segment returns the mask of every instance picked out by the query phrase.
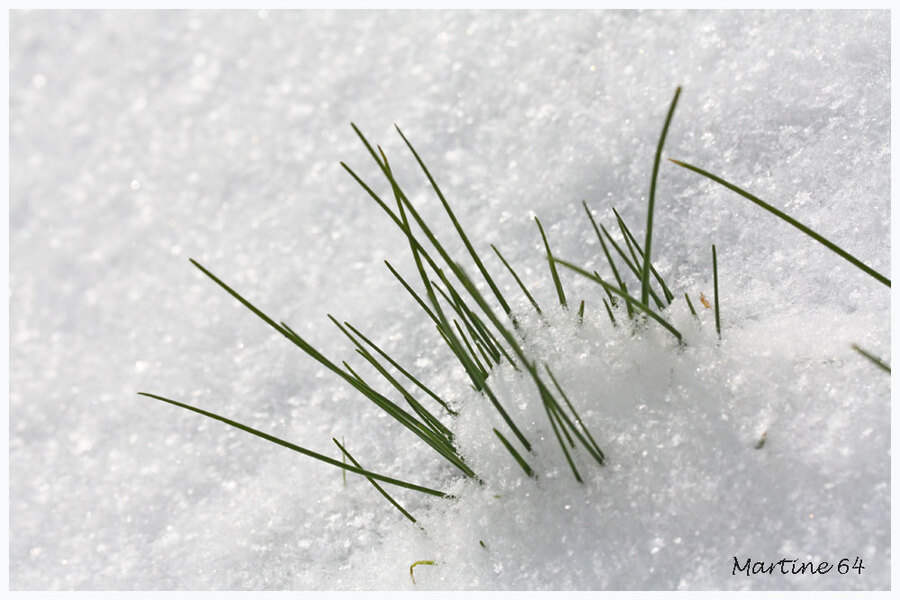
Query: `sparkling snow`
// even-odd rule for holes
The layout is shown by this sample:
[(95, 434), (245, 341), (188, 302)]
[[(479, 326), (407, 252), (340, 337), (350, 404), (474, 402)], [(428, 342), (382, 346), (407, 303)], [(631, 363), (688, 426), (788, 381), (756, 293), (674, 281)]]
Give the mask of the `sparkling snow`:
[[(685, 86), (664, 153), (721, 174), (827, 235), (880, 271), (890, 274), (890, 18), (888, 12), (392, 13), (13, 12), (10, 17), (10, 586), (14, 589), (413, 589), (408, 567), (415, 561), (417, 589), (887, 589), (890, 585), (890, 378), (849, 348), (854, 343), (890, 360), (890, 290), (746, 200), (666, 161), (660, 169), (653, 260), (677, 296), (690, 293), (702, 324), (678, 301), (667, 314), (689, 341), (682, 349), (657, 325), (633, 335), (608, 323), (596, 286), (562, 272), (570, 303), (587, 300), (584, 326), (558, 307), (532, 214), (540, 216), (556, 255), (601, 270), (600, 250), (580, 203), (585, 199), (598, 219), (613, 228), (612, 205), (641, 236), (655, 144), (674, 88)], [(498, 416), (472, 389), (427, 320), (381, 264), (386, 257), (405, 275), (415, 275), (405, 239), (338, 164), (343, 160), (383, 188), (349, 121), (382, 145), (420, 209), (449, 241), (453, 229), (395, 131), (396, 121), (427, 161), (489, 267), (524, 316), (531, 310), (488, 247), (498, 244), (548, 313), (549, 326), (523, 316), (532, 354), (550, 363), (608, 457), (602, 469), (577, 456), (585, 485), (574, 482), (530, 383), (507, 368), (492, 375), (498, 394), (536, 441), (537, 483), (527, 478), (490, 431)], [(356, 325), (456, 405), (460, 447), (486, 485), (461, 480), (415, 438), (241, 307), (189, 264), (195, 257), (271, 314), (286, 321), (329, 356), (350, 360), (352, 348), (325, 316), (329, 312)], [(335, 457), (334, 436), (367, 468), (457, 494), (447, 502), (400, 490), (395, 495), (423, 526), (415, 528), (360, 478), (299, 455), (197, 415), (134, 394), (150, 391), (206, 408)], [(755, 561), (863, 559), (863, 574), (732, 576), (733, 557)], [(712, 298), (711, 243), (717, 244), (723, 327), (721, 343), (699, 294)]]

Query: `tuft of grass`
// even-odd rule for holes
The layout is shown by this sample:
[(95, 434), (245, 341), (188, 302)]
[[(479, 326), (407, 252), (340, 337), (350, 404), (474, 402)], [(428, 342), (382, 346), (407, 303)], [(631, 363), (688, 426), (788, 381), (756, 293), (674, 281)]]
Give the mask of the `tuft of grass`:
[[(405, 237), (418, 281), (408, 281), (385, 259), (385, 266), (435, 328), (434, 344), (445, 347), (464, 370), (478, 396), (495, 410), (494, 423), (486, 423), (529, 479), (540, 476), (530, 465), (536, 450), (515, 417), (493, 391), (491, 384), (494, 371), (504, 362), (533, 382), (550, 426), (575, 481), (583, 482), (588, 473), (582, 462), (604, 466), (606, 456), (546, 362), (542, 371), (525, 350), (524, 335), (513, 311), (425, 162), (399, 127), (394, 126), (442, 206), (466, 252), (466, 259), (476, 266), (478, 280), (472, 278), (424, 218), (397, 179), (384, 150), (369, 141), (356, 125), (350, 124), (382, 176), (390, 195), (383, 196), (345, 163), (340, 164)], [(404, 367), (378, 344), (349, 323), (327, 315), (340, 332), (353, 344), (355, 357), (374, 369), (378, 381), (367, 382), (347, 360), (332, 361), (283, 321), (275, 320), (194, 259), (190, 263), (253, 314), (392, 418), (384, 421), (414, 434), (412, 453), (433, 452), (455, 468), (454, 474), (483, 483), (458, 450), (454, 429), (457, 412), (418, 375)], [(676, 297), (652, 263), (653, 219), (661, 155), (680, 94), (680, 86), (674, 94), (658, 141), (651, 180), (644, 242), (641, 246), (619, 213), (613, 208), (625, 249), (594, 218), (586, 202), (581, 202), (602, 249), (601, 260), (612, 274), (612, 280), (592, 268), (585, 268), (554, 256), (541, 221), (534, 217), (543, 242), (550, 275), (561, 308), (567, 309), (567, 300), (558, 269), (559, 265), (600, 285), (604, 307), (612, 325), (628, 324), (635, 333), (652, 319), (684, 344), (683, 336), (667, 318), (666, 311)], [(445, 492), (366, 470), (337, 438), (331, 438), (342, 454), (339, 460), (278, 438), (231, 419), (159, 395), (141, 392), (140, 394), (213, 419), (342, 470), (346, 485), (346, 472), (364, 476), (383, 497), (412, 523), (417, 521), (380, 484), (386, 484), (441, 498), (451, 497)], [(890, 287), (890, 281), (795, 220), (734, 185), (689, 164), (672, 161), (736, 191), (807, 234)], [(541, 307), (495, 244), (490, 246), (538, 315), (543, 315)], [(721, 338), (716, 246), (712, 245), (716, 331)], [(853, 349), (890, 373), (890, 366), (855, 345)], [(583, 321), (586, 301), (581, 299), (575, 319)], [(411, 579), (415, 565), (433, 565), (435, 561), (418, 561), (409, 567)], [(698, 317), (687, 292), (683, 294), (690, 311)], [(479, 289), (487, 287), (492, 294), (490, 302)]]

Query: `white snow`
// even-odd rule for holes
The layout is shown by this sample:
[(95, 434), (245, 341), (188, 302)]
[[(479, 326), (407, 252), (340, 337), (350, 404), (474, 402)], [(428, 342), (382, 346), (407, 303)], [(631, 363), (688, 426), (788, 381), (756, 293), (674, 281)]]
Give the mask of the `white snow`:
[[(667, 314), (688, 340), (684, 348), (653, 323), (635, 336), (608, 323), (598, 288), (563, 271), (570, 304), (586, 299), (585, 325), (558, 308), (532, 213), (541, 217), (555, 255), (600, 269), (604, 262), (580, 201), (610, 228), (615, 206), (642, 239), (654, 149), (674, 88), (685, 86), (663, 154), (709, 169), (791, 213), (885, 274), (890, 274), (890, 18), (887, 12), (697, 12), (310, 13), (272, 12), (12, 12), (10, 18), (10, 588), (15, 589), (413, 589), (408, 570), (416, 560), (416, 589), (887, 589), (890, 585), (890, 378), (849, 348), (854, 342), (889, 360), (890, 290), (737, 195), (667, 162), (661, 166), (654, 233), (653, 260), (677, 296), (690, 292), (702, 324), (677, 302)], [(490, 431), (501, 421), (442, 346), (428, 321), (381, 264), (385, 257), (412, 279), (415, 272), (404, 237), (338, 164), (342, 160), (384, 189), (349, 121), (383, 146), (414, 201), (444, 239), (454, 240), (452, 226), (391, 125), (398, 123), (426, 160), (488, 266), (521, 312), (532, 355), (549, 362), (608, 458), (602, 469), (578, 455), (585, 485), (573, 481), (531, 383), (507, 368), (490, 375), (498, 395), (536, 442), (537, 483), (527, 478)], [(464, 481), (414, 437), (244, 309), (189, 264), (194, 257), (272, 315), (284, 320), (330, 357), (350, 360), (352, 349), (325, 314), (352, 322), (456, 405), (459, 447), (486, 484)], [(412, 526), (362, 479), (338, 470), (181, 409), (136, 396), (137, 390), (159, 393), (230, 417), (337, 458), (336, 436), (366, 468), (456, 494), (445, 501), (401, 490), (395, 495), (425, 529)], [(863, 574), (733, 576), (733, 560), (864, 561)], [(498, 244), (547, 312), (549, 325), (541, 325), (489, 249)], [(712, 298), (711, 243), (717, 244), (723, 327), (721, 343), (698, 294)]]

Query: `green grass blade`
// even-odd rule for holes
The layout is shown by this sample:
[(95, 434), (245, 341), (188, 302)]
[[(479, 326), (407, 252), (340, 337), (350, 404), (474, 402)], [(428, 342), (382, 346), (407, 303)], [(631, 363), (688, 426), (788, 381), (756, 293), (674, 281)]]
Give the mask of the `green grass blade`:
[(366, 350), (362, 343), (353, 337), (331, 314), (327, 315), (339, 329), (356, 347), (357, 353), (373, 366), (403, 397), (418, 416), (423, 419), (423, 423), (428, 427), (450, 446), (453, 436), (452, 432), (424, 407), (420, 404), (408, 390), (381, 365), (379, 361)]
[(616, 325), (616, 321), (611, 308), (609, 304), (606, 299), (603, 299), (603, 303), (606, 309), (608, 314), (611, 321), (614, 326)]
[[(622, 259), (623, 261), (636, 277), (640, 283), (642, 279), (642, 275), (639, 268), (628, 257), (606, 228), (602, 225), (599, 226), (607, 239)], [(663, 310), (665, 306), (654, 290), (650, 289), (649, 294), (654, 301), (659, 310)], [(624, 286), (624, 282), (620, 286), (620, 290)], [(627, 295), (627, 290), (623, 290)]]
[(638, 258), (638, 253), (634, 248), (638, 245), (632, 243), (631, 238), (628, 234), (629, 230), (614, 207), (612, 209), (616, 217), (623, 239), (628, 250), (634, 265), (638, 268), (638, 279), (642, 281), (642, 268), (643, 260)]
[(468, 351), (470, 357), (474, 360), (475, 364), (481, 372), (482, 378), (487, 378), (489, 372), (478, 358), (477, 354), (469, 342), (468, 339), (456, 319), (454, 319), (453, 323), (459, 334), (459, 339), (461, 339)]
[(386, 259), (384, 263), (397, 280), (402, 284), (405, 289), (414, 299), (417, 303), (426, 313), (433, 322), (439, 326), (440, 326), (440, 322), (433, 312), (415, 291), (411, 287), (405, 280), (392, 266)]
[(291, 443), (222, 416), (154, 394), (139, 392), (139, 395), (151, 398), (177, 406), (231, 426), (304, 455), (336, 467), (386, 483), (438, 497), (449, 497), (448, 494), (439, 491), (375, 473), (356, 467), (352, 467), (329, 457), (300, 446)]
[(684, 296), (688, 306), (693, 316), (699, 320), (699, 317), (687, 293), (685, 293)]
[[(557, 427), (557, 420), (559, 417), (554, 410), (553, 405), (545, 402), (544, 404), (553, 432), (557, 438), (565, 458), (571, 469), (575, 479), (580, 483), (584, 483), (578, 470), (575, 465), (563, 439), (563, 437), (560, 433), (559, 428), (562, 427), (562, 421)], [(571, 438), (569, 440), (571, 444)]]
[(287, 333), (288, 338), (326, 366), (338, 374), (353, 387), (376, 405), (422, 440), (429, 446), (443, 456), (469, 476), (474, 477), (474, 473), (461, 461), (454, 451), (448, 452), (446, 440), (439, 437), (426, 425), (418, 420), (389, 399), (372, 388), (356, 373), (346, 363), (347, 371), (342, 370), (328, 360), (305, 342), (287, 324), (282, 322), (281, 326)]
[(533, 306), (538, 314), (541, 314), (541, 310), (539, 306), (515, 271), (505, 259), (497, 247), (492, 244), (491, 247), (517, 283), (522, 291)]
[(583, 276), (593, 280), (615, 294), (629, 300), (636, 307), (659, 323), (676, 337), (679, 341), (683, 341), (683, 337), (680, 332), (654, 311), (641, 301), (629, 296), (614, 286), (606, 282), (595, 273), (591, 273), (567, 261), (561, 259), (555, 258), (555, 262), (570, 269)]
[[(346, 487), (346, 470), (342, 468), (342, 482), (344, 487)], [(342, 463), (346, 465), (346, 458), (342, 453)], [(344, 440), (342, 435), (342, 437), (342, 443)]]
[(673, 163), (704, 176), (740, 195), (794, 227), (834, 252), (861, 270), (890, 288), (891, 284), (890, 279), (876, 271), (843, 249), (790, 216), (746, 191), (702, 169), (675, 159), (668, 159)]
[(578, 312), (578, 319), (579, 325), (583, 323), (584, 312), (585, 308), (585, 301), (581, 299)]
[(890, 365), (881, 359), (867, 351), (855, 344), (852, 345), (853, 350), (854, 350), (866, 358), (883, 370), (890, 374), (891, 373), (891, 369)]
[(493, 280), (468, 238), (458, 220), (433, 177), (415, 149), (397, 125), (395, 123), (395, 128), (413, 155), (426, 176), (452, 222), (457, 232), (477, 267), (488, 284), (501, 306), (506, 313), (510, 314), (511, 310), (505, 299)]
[(577, 422), (599, 456), (605, 459), (605, 456), (581, 418), (550, 369), (549, 365), (545, 364), (545, 369), (556, 389), (562, 397), (575, 418)]
[[(466, 371), (478, 391), (482, 388), (484, 378), (476, 365), (463, 348), (453, 331), (446, 316), (443, 312), (422, 262), (418, 248), (418, 244), (414, 237), (404, 209), (403, 195), (389, 170), (385, 170), (385, 174), (389, 179), (393, 187), (402, 223), (402, 228), (408, 239), (415, 263), (421, 279), (425, 287), (429, 301), (439, 322), (438, 328), (443, 337)], [(419, 218), (416, 222), (425, 230), (424, 222)], [(434, 246), (438, 241), (431, 235), (429, 239)], [(407, 203), (407, 208), (412, 206)]]
[[(367, 479), (379, 493), (383, 495), (388, 501), (408, 519), (415, 524), (417, 520), (407, 511), (393, 498), (371, 477), (367, 477)], [(362, 469), (361, 464), (347, 451), (345, 447), (334, 438), (332, 438), (333, 441), (342, 452), (342, 457), (348, 458), (357, 468)]]
[(566, 297), (557, 271), (546, 235), (542, 226), (538, 218), (535, 215), (534, 219), (539, 229), (547, 254), (548, 262), (553, 282), (557, 292), (560, 304), (563, 308), (567, 307)]
[(450, 414), (454, 416), (458, 414), (450, 408), (448, 404), (444, 401), (434, 392), (400, 365), (383, 350), (349, 323), (345, 321), (344, 323), (355, 335), (372, 348), (410, 381), (444, 408)]
[[(612, 209), (616, 217), (621, 230), (622, 230), (630, 251), (633, 247), (636, 252), (635, 264), (643, 264), (646, 259), (643, 251), (632, 233), (625, 222), (621, 217), (614, 207)], [(649, 267), (652, 274), (662, 290), (667, 304), (670, 304), (674, 297), (664, 280), (655, 268), (651, 261)]]
[(610, 254), (606, 244), (595, 220), (586, 203), (583, 201), (583, 206), (598, 239), (600, 243), (605, 256), (610, 266), (616, 281), (623, 290), (624, 292), (624, 282)]
[(716, 328), (718, 336), (721, 340), (720, 302), (719, 301), (718, 280), (716, 247), (714, 243), (712, 246), (713, 272), (714, 278), (714, 302), (715, 308)]
[(537, 478), (536, 474), (530, 466), (503, 435), (495, 428), (492, 429), (504, 446), (507, 449), (527, 475), (532, 478)]
[(653, 216), (657, 181), (661, 157), (665, 141), (681, 91), (680, 85), (676, 90), (673, 98), (659, 139), (655, 156), (649, 195), (647, 221), (644, 249), (644, 263), (642, 271), (641, 301), (646, 305), (649, 299), (649, 281), (651, 257), (651, 246), (653, 226)]
[(454, 310), (462, 321), (474, 342), (487, 348), (493, 358), (493, 362), (499, 362), (500, 355), (498, 351), (494, 346), (477, 316), (468, 307), (466, 303), (439, 268), (438, 273), (439, 277), (447, 288), (449, 295), (436, 282), (432, 281), (434, 287)]

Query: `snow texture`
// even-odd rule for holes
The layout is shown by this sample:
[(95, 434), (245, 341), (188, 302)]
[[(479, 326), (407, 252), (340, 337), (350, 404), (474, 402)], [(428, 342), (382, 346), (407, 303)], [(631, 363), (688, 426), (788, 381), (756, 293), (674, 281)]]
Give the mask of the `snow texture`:
[[(688, 339), (683, 347), (653, 322), (635, 333), (609, 324), (598, 287), (565, 271), (562, 275), (571, 304), (586, 299), (584, 326), (559, 307), (532, 215), (541, 217), (555, 255), (608, 272), (580, 201), (612, 229), (614, 205), (642, 241), (653, 154), (674, 87), (685, 86), (663, 154), (708, 168), (789, 212), (886, 274), (890, 272), (890, 20), (888, 12), (196, 12), (12, 12), (10, 19), (10, 586), (14, 589), (413, 589), (408, 570), (416, 560), (416, 589), (885, 589), (890, 587), (890, 378), (850, 348), (854, 342), (889, 361), (890, 290), (757, 206), (667, 161), (660, 169), (652, 258), (678, 297), (689, 292), (702, 321), (698, 325), (679, 299), (666, 314)], [(351, 120), (383, 147), (415, 202), (443, 239), (455, 240), (451, 224), (392, 126), (398, 123), (430, 166), (482, 256), (521, 315), (531, 354), (549, 362), (608, 458), (602, 469), (578, 454), (584, 485), (574, 482), (530, 382), (507, 367), (490, 375), (498, 395), (536, 443), (537, 482), (527, 478), (490, 430), (502, 421), (470, 384), (425, 317), (381, 264), (387, 258), (412, 279), (416, 273), (403, 235), (340, 167), (341, 159), (386, 191), (373, 163), (349, 126)], [(422, 443), (240, 306), (190, 265), (193, 256), (328, 355), (360, 364), (326, 313), (354, 323), (449, 400), (462, 414), (452, 422), (462, 451), (485, 485), (463, 480)], [(391, 489), (425, 529), (412, 526), (362, 479), (305, 457), (187, 411), (138, 396), (150, 391), (206, 408), (337, 458), (333, 435), (367, 468), (456, 494), (452, 501)], [(733, 575), (733, 560), (864, 561), (862, 574)], [(489, 248), (498, 245), (545, 309), (548, 325), (541, 324)], [(711, 243), (718, 248), (722, 340), (698, 296), (712, 297)]]

